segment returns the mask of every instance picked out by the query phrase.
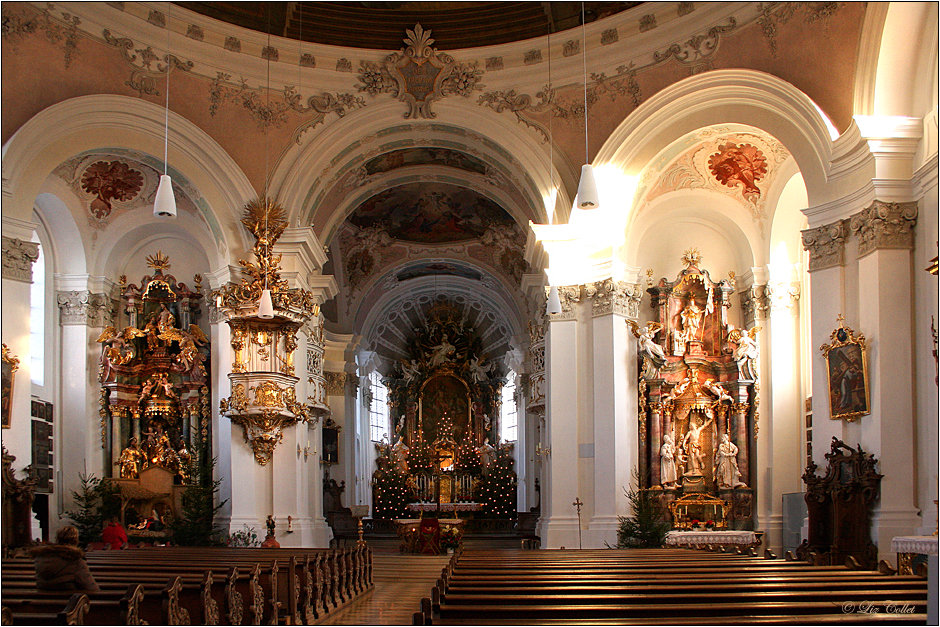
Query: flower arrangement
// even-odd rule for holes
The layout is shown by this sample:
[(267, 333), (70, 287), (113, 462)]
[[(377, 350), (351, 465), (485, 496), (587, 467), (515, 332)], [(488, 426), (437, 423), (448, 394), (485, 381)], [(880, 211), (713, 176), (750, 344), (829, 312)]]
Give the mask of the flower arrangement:
[(451, 549), (455, 550), (460, 544), (460, 532), (456, 527), (446, 526), (442, 526), (440, 533), (440, 545), (443, 550)]
[(257, 534), (254, 528), (250, 527), (246, 524), (243, 530), (236, 531), (230, 534), (226, 541), (226, 545), (235, 548), (248, 548), (261, 546)]
[(701, 522), (697, 519), (692, 519), (690, 529), (694, 530), (699, 529)]
[(713, 531), (715, 527), (715, 523), (713, 520), (709, 520), (705, 522), (705, 527), (707, 531)]

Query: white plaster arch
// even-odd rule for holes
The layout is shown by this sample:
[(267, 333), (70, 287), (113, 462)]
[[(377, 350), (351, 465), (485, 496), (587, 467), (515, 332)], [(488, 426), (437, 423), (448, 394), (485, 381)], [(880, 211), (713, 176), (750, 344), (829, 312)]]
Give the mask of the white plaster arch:
[[(165, 109), (139, 99), (113, 95), (91, 95), (74, 98), (44, 109), (23, 125), (4, 145), (2, 162), (4, 194), (11, 202), (4, 202), (3, 214), (28, 219), (36, 196), (43, 190), (47, 175), (63, 161), (77, 154), (106, 147), (125, 147), (145, 154), (163, 155)], [(200, 191), (213, 218), (221, 226), (225, 253), (217, 249), (210, 262), (215, 266), (227, 265), (230, 257), (250, 247), (245, 237), (229, 213), (256, 196), (252, 186), (230, 156), (207, 134), (189, 121), (171, 111), (169, 117), (169, 158), (172, 169), (180, 173)]]
[[(674, 265), (664, 268), (652, 268), (658, 273), (673, 277), (682, 267), (681, 252), (694, 245), (703, 254), (705, 267), (710, 267), (709, 252), (727, 249), (733, 252), (723, 255), (734, 260), (734, 267), (726, 269), (740, 272), (753, 267), (764, 245), (758, 226), (741, 204), (726, 195), (704, 190), (683, 190), (661, 196), (644, 209), (630, 229), (624, 248), (627, 257), (623, 261), (629, 265), (649, 267), (648, 260), (643, 257), (643, 250), (672, 246), (670, 253), (675, 259), (668, 258), (666, 262)], [(695, 241), (694, 237), (707, 235), (709, 242)], [(699, 226), (680, 230), (678, 223)], [(682, 240), (679, 233), (688, 239)]]
[(686, 134), (702, 127), (725, 123), (742, 123), (763, 130), (784, 144), (797, 161), (804, 176), (811, 202), (826, 198), (826, 186), (833, 150), (829, 133), (824, 120), (811, 99), (793, 86), (771, 75), (751, 70), (716, 70), (684, 79), (658, 92), (638, 107), (608, 138), (594, 160), (596, 164), (612, 163), (628, 175), (638, 174), (660, 149)]
[[(487, 151), (494, 156), (499, 152), (516, 161), (500, 160), (520, 181), (519, 190), (539, 213), (538, 221), (547, 221), (542, 197), (551, 188), (552, 178), (549, 168), (548, 146), (535, 131), (526, 128), (514, 119), (471, 104), (463, 103), (457, 97), (434, 103), (437, 116), (434, 120), (402, 120), (402, 104), (396, 101), (380, 102), (349, 113), (341, 119), (313, 133), (299, 146), (294, 144), (282, 155), (272, 174), (271, 188), (290, 213), (290, 222), (295, 223), (315, 200), (323, 185), (316, 177), (325, 177), (330, 171), (348, 166), (340, 161), (339, 155), (345, 157), (381, 139), (385, 141), (394, 136), (395, 127), (413, 134), (417, 131), (418, 137), (431, 136), (446, 128), (452, 128), (464, 133), (468, 130), (478, 136), (475, 140), (490, 144), (498, 149)], [(571, 172), (555, 171), (555, 183), (562, 188), (559, 194), (565, 202), (569, 199), (564, 187), (573, 188), (578, 184)], [(532, 182), (533, 190), (523, 183), (527, 176)], [(326, 225), (335, 221), (335, 215), (323, 221)], [(316, 234), (321, 240), (329, 227)], [(402, 121), (390, 126), (389, 119)], [(570, 204), (559, 200), (560, 207)]]
[(50, 189), (35, 196), (35, 209), (44, 224), (48, 233), (53, 254), (46, 258), (53, 260), (53, 267), (59, 271), (66, 268), (69, 273), (76, 274), (88, 273), (88, 255), (86, 249), (86, 240), (80, 236), (80, 230), (74, 218), (73, 209), (68, 204), (78, 202), (72, 194), (64, 194), (58, 189)]

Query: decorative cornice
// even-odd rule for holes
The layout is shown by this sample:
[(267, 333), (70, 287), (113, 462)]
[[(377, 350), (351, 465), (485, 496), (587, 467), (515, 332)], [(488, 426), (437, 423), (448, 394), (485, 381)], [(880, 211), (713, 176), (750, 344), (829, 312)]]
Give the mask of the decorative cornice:
[(793, 313), (797, 310), (801, 293), (801, 286), (797, 283), (778, 282), (780, 283), (769, 283), (766, 288), (767, 300), (772, 313), (788, 311)]
[(858, 237), (858, 259), (863, 257), (878, 249), (913, 249), (913, 230), (918, 214), (917, 204), (913, 202), (901, 203), (890, 203), (877, 200), (868, 208), (850, 217), (850, 227), (853, 234)]
[(60, 324), (64, 326), (71, 325), (82, 325), (99, 328), (113, 324), (115, 313), (111, 298), (105, 294), (93, 293), (86, 291), (58, 291), (57, 296), (57, 303), (60, 309)]
[(844, 251), (846, 231), (845, 220), (840, 220), (833, 223), (802, 231), (802, 242), (804, 247), (810, 254), (809, 272), (836, 267), (844, 265)]
[(745, 324), (750, 325), (755, 321), (765, 319), (771, 307), (771, 298), (767, 285), (755, 284), (741, 292), (741, 301)]
[(32, 283), (32, 265), (38, 258), (40, 244), (2, 236), (2, 278), (28, 283)]
[(592, 313), (594, 317), (611, 314), (622, 315), (635, 320), (639, 314), (639, 307), (642, 297), (642, 288), (638, 285), (633, 285), (623, 281), (615, 281), (610, 278), (584, 285), (585, 297), (592, 300)]

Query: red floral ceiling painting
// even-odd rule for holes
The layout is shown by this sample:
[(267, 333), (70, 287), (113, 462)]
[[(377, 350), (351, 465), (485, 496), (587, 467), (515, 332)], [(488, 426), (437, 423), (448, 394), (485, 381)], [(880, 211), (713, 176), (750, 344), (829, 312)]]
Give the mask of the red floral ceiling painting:
[(718, 146), (718, 152), (712, 155), (708, 161), (709, 168), (712, 174), (720, 183), (729, 187), (742, 186), (744, 196), (760, 196), (761, 192), (756, 183), (762, 179), (767, 173), (767, 163), (765, 157), (759, 149), (749, 144), (738, 145), (732, 142)]
[(112, 201), (126, 202), (133, 199), (140, 191), (143, 184), (143, 175), (138, 171), (119, 161), (106, 162), (98, 161), (89, 166), (81, 176), (81, 186), (83, 190), (97, 197), (90, 203), (90, 211), (99, 220), (108, 216), (112, 211)]

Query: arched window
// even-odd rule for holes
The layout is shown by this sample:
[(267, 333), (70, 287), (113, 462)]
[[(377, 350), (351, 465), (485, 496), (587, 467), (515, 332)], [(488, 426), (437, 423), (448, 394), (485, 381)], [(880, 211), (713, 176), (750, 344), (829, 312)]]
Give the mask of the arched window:
[(370, 434), (372, 442), (378, 442), (389, 435), (389, 411), (387, 402), (388, 392), (386, 387), (383, 383), (381, 374), (374, 370), (369, 376), (371, 399), (369, 405), (370, 427)]
[(517, 409), (515, 397), (516, 388), (515, 381), (515, 374), (510, 371), (507, 377), (507, 383), (502, 387), (501, 398), (500, 437), (502, 441), (513, 442), (517, 440)]

